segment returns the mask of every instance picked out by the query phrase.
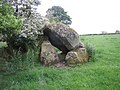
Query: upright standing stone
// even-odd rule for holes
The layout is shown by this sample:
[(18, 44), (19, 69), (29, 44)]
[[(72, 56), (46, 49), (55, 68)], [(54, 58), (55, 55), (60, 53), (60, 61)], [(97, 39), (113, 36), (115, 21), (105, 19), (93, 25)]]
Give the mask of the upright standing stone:
[(40, 61), (43, 65), (48, 66), (52, 65), (59, 62), (59, 59), (56, 51), (54, 46), (50, 45), (52, 44), (47, 41), (44, 41), (41, 46), (41, 50)]
[(88, 54), (85, 48), (79, 48), (74, 50), (73, 50), (67, 53), (65, 60), (66, 60), (67, 65), (71, 66), (69, 65), (75, 65), (81, 63), (87, 62), (88, 60)]

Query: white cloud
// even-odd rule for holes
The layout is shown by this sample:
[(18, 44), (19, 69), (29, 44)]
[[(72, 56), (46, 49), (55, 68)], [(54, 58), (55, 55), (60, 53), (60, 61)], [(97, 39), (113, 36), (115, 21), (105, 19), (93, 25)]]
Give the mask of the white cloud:
[(75, 29), (79, 34), (98, 33), (101, 33), (101, 31), (114, 32), (115, 32), (116, 29), (120, 30), (120, 0), (42, 0), (41, 4), (39, 8), (39, 12), (43, 15), (45, 15), (46, 10), (49, 8), (50, 8), (55, 5), (58, 6), (62, 6), (68, 13), (72, 18), (73, 23), (72, 23), (71, 27)]

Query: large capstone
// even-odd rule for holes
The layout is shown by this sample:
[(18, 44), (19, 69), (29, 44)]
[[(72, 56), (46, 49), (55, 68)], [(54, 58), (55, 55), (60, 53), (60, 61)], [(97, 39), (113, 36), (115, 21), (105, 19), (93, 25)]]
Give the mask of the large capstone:
[(56, 48), (60, 49), (63, 53), (68, 54), (66, 53), (78, 47), (82, 47), (82, 44), (80, 42), (78, 33), (72, 29), (70, 27), (63, 24), (50, 24), (46, 26), (43, 28), (44, 35), (46, 35), (53, 46), (58, 47)]

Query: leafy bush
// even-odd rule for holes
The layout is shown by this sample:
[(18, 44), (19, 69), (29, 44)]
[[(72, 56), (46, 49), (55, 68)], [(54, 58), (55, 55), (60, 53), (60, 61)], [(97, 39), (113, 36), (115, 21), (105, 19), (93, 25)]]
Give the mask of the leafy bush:
[(10, 38), (11, 39), (9, 43), (11, 47), (15, 50), (20, 51), (24, 53), (28, 51), (28, 49), (34, 49), (35, 48), (34, 41), (32, 39), (28, 38), (18, 35), (15, 35)]
[(14, 15), (14, 8), (10, 5), (6, 3), (4, 3), (4, 4), (0, 2), (0, 34), (2, 38), (2, 40), (7, 42), (7, 45), (10, 41), (10, 38), (14, 35), (18, 34), (20, 31), (22, 26), (22, 22), (21, 18), (18, 17), (17, 19)]

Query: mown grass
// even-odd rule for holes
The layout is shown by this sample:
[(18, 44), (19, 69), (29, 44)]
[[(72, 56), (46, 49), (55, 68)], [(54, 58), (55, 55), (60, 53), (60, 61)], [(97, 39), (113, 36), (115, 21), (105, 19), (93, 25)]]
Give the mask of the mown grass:
[[(2, 72), (0, 75), (0, 90), (120, 90), (120, 35), (95, 35), (93, 36), (81, 36), (81, 40), (84, 42), (87, 42), (95, 46), (96, 50), (95, 60), (93, 63), (92, 61), (82, 65), (77, 66), (73, 68), (69, 67), (56, 68), (54, 67), (45, 67), (36, 62), (36, 57), (33, 58), (31, 57), (33, 61), (35, 60), (34, 66), (30, 66), (26, 69), (22, 70), (18, 70), (16, 73), (12, 73), (6, 72), (8, 73)], [(16, 64), (17, 66), (17, 61)], [(18, 65), (19, 67), (19, 62)]]

